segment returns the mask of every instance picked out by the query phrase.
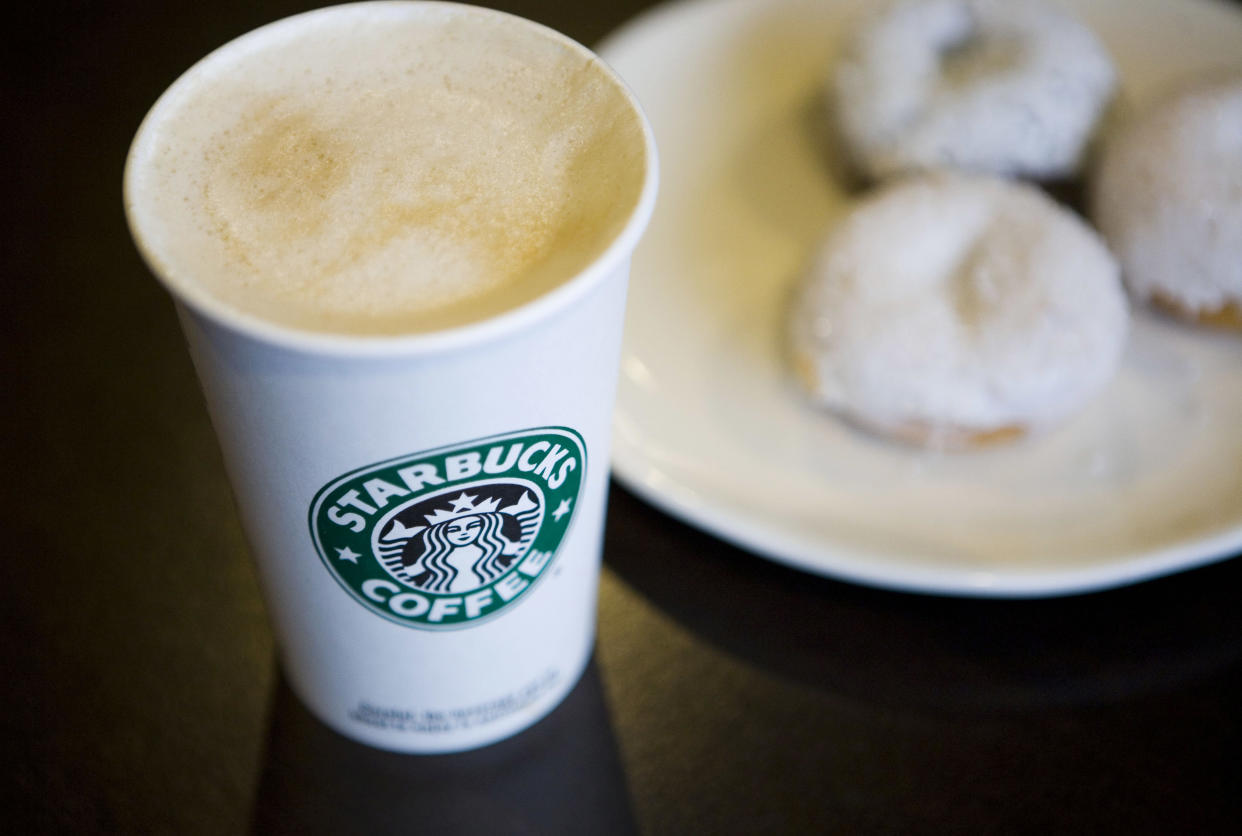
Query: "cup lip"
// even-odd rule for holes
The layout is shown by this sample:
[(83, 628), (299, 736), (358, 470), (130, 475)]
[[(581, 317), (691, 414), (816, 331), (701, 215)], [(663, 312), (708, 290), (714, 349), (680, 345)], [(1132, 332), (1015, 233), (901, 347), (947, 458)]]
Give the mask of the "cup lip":
[[(659, 170), (658, 151), (652, 127), (634, 92), (619, 74), (592, 50), (553, 28), (507, 12), (443, 0), (367, 0), (311, 10), (273, 21), (230, 40), (189, 66), (159, 97), (141, 122), (128, 151), (123, 177), (124, 210), (131, 236), (148, 269), (180, 305), (224, 328), (265, 343), (302, 352), (339, 356), (391, 356), (438, 353), (495, 341), (523, 331), (569, 307), (602, 282), (632, 255), (652, 216), (658, 192)], [(304, 18), (335, 14), (364, 7), (422, 7), (456, 13), (509, 18), (540, 31), (598, 66), (630, 105), (641, 126), (646, 167), (642, 188), (624, 226), (588, 265), (539, 296), (485, 319), (437, 330), (406, 333), (373, 335), (313, 330), (277, 323), (224, 302), (161, 260), (142, 234), (133, 197), (138, 158), (156, 134), (152, 128), (187, 79), (226, 50), (232, 51), (245, 41), (265, 35), (274, 29), (295, 26)]]

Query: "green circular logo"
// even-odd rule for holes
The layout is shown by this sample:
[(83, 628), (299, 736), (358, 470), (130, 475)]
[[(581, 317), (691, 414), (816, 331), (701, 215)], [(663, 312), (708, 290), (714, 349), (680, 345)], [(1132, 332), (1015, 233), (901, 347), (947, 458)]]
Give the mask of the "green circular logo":
[(340, 584), (361, 604), (390, 621), (420, 629), (457, 629), (494, 616), (524, 597), (547, 572), (572, 521), (585, 475), (586, 449), (580, 434), (565, 428), (540, 428), (473, 441), (401, 457), (356, 470), (332, 481), (316, 493), (310, 507), (310, 533), (320, 558)]

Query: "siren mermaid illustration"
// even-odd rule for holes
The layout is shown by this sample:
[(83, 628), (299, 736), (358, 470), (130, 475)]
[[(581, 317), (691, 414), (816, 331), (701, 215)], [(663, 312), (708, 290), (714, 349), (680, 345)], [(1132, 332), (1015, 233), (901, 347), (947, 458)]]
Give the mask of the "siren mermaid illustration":
[[(502, 509), (504, 494), (513, 492), (514, 485), (503, 484), (492, 486), (471, 486), (472, 494), (463, 491), (453, 499), (444, 496), (403, 509), (384, 527), (376, 545), (376, 554), (389, 573), (410, 586), (433, 593), (465, 593), (486, 585), (503, 575), (534, 539), (541, 515), (541, 504), (531, 498), (531, 491), (521, 490), (520, 499)], [(420, 517), (426, 524), (410, 525)]]

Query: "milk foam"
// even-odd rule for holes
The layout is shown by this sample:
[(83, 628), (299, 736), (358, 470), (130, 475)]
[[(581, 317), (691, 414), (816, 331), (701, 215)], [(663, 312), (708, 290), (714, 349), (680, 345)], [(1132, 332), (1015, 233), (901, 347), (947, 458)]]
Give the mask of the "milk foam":
[(409, 334), (476, 321), (528, 301), (569, 279), (591, 262), (624, 227), (641, 194), (647, 165), (641, 121), (613, 77), (588, 52), (538, 26), (484, 10), (440, 4), (371, 3), (330, 9), (275, 24), (232, 43), (194, 67), (157, 104), (135, 143), (127, 174), (127, 206), (139, 240), (156, 270), (173, 286), (193, 285), (227, 307), (295, 328), (351, 334)]

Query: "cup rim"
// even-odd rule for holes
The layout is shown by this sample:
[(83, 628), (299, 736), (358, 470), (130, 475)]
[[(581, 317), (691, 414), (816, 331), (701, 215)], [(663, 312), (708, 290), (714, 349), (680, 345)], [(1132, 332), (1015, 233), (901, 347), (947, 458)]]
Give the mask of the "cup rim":
[[(191, 65), (160, 95), (140, 124), (128, 152), (123, 175), (124, 209), (131, 237), (148, 269), (180, 305), (220, 326), (258, 341), (303, 352), (340, 356), (383, 356), (438, 353), (491, 342), (523, 331), (565, 309), (590, 292), (633, 253), (653, 214), (658, 190), (659, 172), (658, 152), (652, 127), (631, 87), (605, 61), (584, 45), (548, 26), (508, 12), (441, 0), (367, 0), (324, 7), (286, 17), (253, 29), (221, 45)], [(343, 13), (347, 9), (383, 7), (422, 7), (455, 13), (508, 18), (541, 32), (597, 66), (625, 99), (640, 123), (646, 168), (639, 195), (623, 227), (585, 267), (534, 298), (487, 318), (446, 328), (402, 334), (353, 334), (309, 329), (278, 323), (220, 300), (190, 278), (161, 260), (143, 236), (133, 198), (138, 161), (156, 134), (152, 128), (183, 85), (211, 62), (221, 60), (220, 54), (279, 29), (297, 26), (306, 18)]]

